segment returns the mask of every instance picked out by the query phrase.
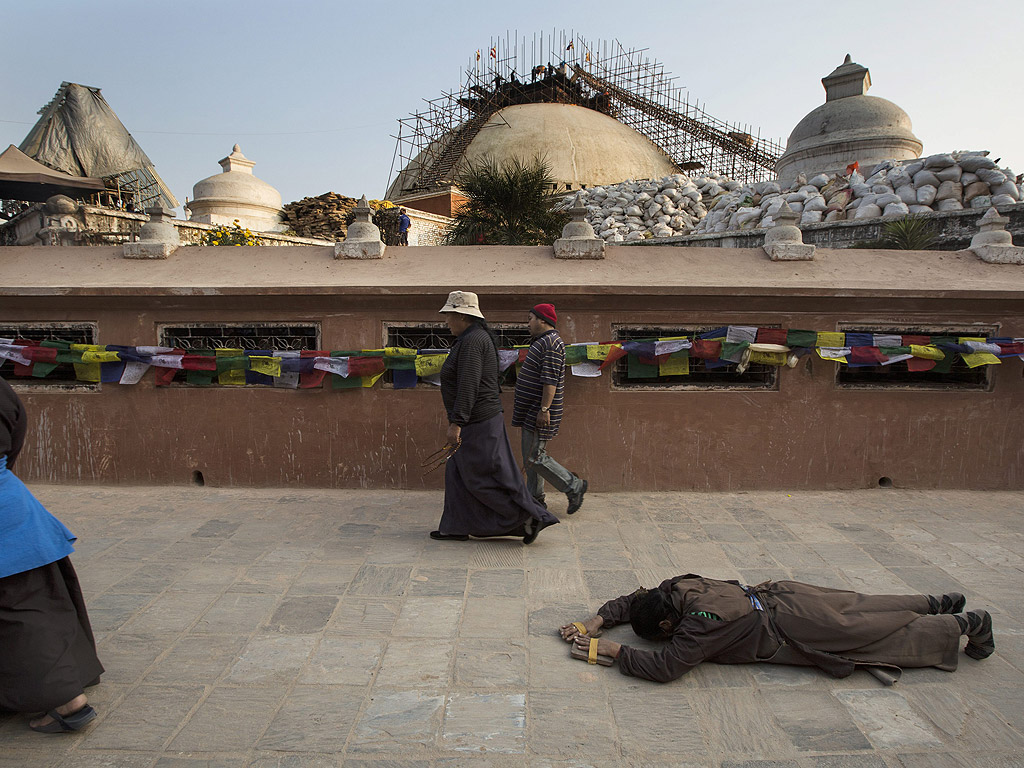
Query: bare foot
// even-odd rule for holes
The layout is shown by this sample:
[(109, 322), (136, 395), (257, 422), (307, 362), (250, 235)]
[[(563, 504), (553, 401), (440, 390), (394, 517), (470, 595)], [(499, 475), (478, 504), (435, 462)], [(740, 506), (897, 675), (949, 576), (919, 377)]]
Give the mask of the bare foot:
[[(82, 709), (87, 703), (87, 696), (83, 693), (63, 705), (56, 707), (55, 710), (59, 715), (64, 716), (70, 715)], [(43, 716), (30, 721), (30, 727), (38, 727), (47, 725), (55, 721), (48, 714), (44, 714)]]

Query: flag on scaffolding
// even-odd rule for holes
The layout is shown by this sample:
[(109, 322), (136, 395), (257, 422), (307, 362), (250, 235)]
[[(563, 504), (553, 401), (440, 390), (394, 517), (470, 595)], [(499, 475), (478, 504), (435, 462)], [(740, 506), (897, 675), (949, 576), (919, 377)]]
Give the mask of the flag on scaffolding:
[(476, 61), (479, 62), (481, 58), (481, 51), (478, 49), (476, 52)]
[(496, 59), (497, 59), (497, 54), (496, 47), (492, 47), (490, 50), (490, 57)]
[(566, 51), (575, 49), (574, 48), (574, 42), (570, 41), (566, 47)]

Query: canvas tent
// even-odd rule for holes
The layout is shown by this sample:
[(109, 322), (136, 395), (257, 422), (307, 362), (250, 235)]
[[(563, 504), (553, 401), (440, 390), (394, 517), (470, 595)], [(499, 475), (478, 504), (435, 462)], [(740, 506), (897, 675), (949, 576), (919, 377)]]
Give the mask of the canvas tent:
[(141, 207), (158, 204), (173, 208), (178, 206), (178, 202), (157, 173), (152, 162), (128, 131), (102, 96), (100, 89), (64, 82), (53, 99), (40, 110), (40, 118), (19, 147), (22, 152), (48, 166), (74, 176), (98, 178), (111, 180), (111, 186), (134, 196)]
[(53, 195), (62, 194), (75, 198), (85, 196), (104, 189), (104, 184), (101, 179), (68, 175), (47, 167), (29, 157), (11, 144), (0, 156), (0, 199), (37, 202), (44, 201)]

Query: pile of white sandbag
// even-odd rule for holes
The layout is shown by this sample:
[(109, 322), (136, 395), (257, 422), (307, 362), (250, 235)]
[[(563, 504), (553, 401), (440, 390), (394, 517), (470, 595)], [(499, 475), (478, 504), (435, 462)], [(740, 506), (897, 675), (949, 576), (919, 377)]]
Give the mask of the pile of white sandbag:
[[(716, 174), (692, 180), (684, 174), (673, 174), (658, 180), (626, 181), (621, 183), (580, 190), (581, 200), (588, 210), (587, 219), (599, 236), (607, 242), (631, 242), (652, 238), (690, 234), (707, 213), (707, 203), (725, 193), (740, 188), (741, 184)], [(571, 208), (577, 193), (572, 193), (554, 207), (562, 210)]]
[(887, 160), (874, 167), (867, 178), (856, 171), (847, 176), (819, 174), (809, 179), (802, 174), (785, 190), (775, 181), (755, 183), (720, 193), (708, 206), (709, 212), (697, 225), (694, 233), (710, 233), (774, 226), (774, 216), (785, 201), (800, 217), (800, 226), (840, 220), (855, 220), (969, 208), (979, 209), (1016, 203), (1022, 200), (1022, 190), (1012, 170), (998, 167), (987, 151), (971, 152), (964, 151), (931, 156), (908, 162)]

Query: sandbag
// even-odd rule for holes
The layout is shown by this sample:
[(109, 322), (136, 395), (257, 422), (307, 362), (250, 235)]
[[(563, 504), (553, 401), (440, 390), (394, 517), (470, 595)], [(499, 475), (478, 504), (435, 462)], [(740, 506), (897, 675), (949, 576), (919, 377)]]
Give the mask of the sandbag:
[(887, 181), (897, 190), (904, 185), (912, 184), (912, 177), (907, 172), (906, 167), (898, 167), (890, 171), (887, 177)]
[(852, 191), (855, 198), (863, 198), (872, 193), (871, 187), (865, 183), (851, 185), (850, 188)]
[(825, 200), (821, 195), (817, 195), (808, 199), (803, 205), (805, 213), (809, 211), (823, 211), (827, 209), (827, 204)]
[(883, 216), (907, 215), (910, 212), (908, 207), (904, 202), (897, 201), (886, 205), (883, 211)]
[(961, 176), (960, 181), (962, 185), (966, 188), (970, 184), (979, 180), (976, 174), (972, 173), (964, 172)]
[(902, 203), (901, 198), (896, 194), (890, 191), (878, 195), (874, 202), (880, 207), (884, 208), (889, 205), (898, 203)]
[(963, 210), (963, 205), (959, 200), (953, 199), (947, 199), (939, 202), (936, 207), (936, 210), (945, 212), (947, 211)]
[(960, 167), (966, 172), (976, 173), (979, 169), (993, 169), (997, 167), (995, 162), (986, 156), (975, 155), (962, 157), (959, 162)]
[[(917, 192), (917, 200), (918, 204), (926, 205), (930, 205), (934, 202), (937, 192), (937, 185), (926, 185), (918, 187)], [(928, 173), (926, 170), (921, 173)]]
[(824, 218), (826, 222), (840, 221), (846, 219), (846, 215), (845, 211), (839, 210), (829, 210)]
[(910, 205), (908, 206), (910, 214), (918, 214), (929, 213), (933, 212), (933, 208), (929, 206), (916, 204), (914, 205)]
[(1020, 188), (1013, 182), (1008, 180), (1000, 184), (991, 188), (992, 196), (1003, 195), (1009, 195), (1015, 202), (1021, 200), (1021, 195)]
[(955, 161), (951, 154), (936, 154), (925, 158), (924, 165), (925, 169), (941, 169), (954, 165)]
[(1014, 198), (1006, 194), (991, 195), (991, 204), (998, 207), (1000, 206), (1013, 205), (1016, 201)]
[(969, 203), (976, 197), (989, 194), (990, 189), (988, 184), (982, 181), (978, 181), (969, 185), (964, 189), (963, 196), (964, 202)]
[(800, 221), (800, 227), (807, 226), (807, 225), (820, 223), (823, 217), (823, 210), (807, 210), (805, 209), (802, 214)]
[(904, 166), (906, 172), (909, 176), (913, 177), (924, 168), (924, 161), (919, 160), (912, 163), (908, 165)]
[(830, 181), (828, 174), (821, 173), (804, 182), (810, 184), (819, 189), (823, 189)]
[(939, 201), (947, 199), (955, 199), (959, 201), (961, 199), (963, 191), (962, 185), (958, 182), (952, 181), (943, 181), (940, 185), (935, 196), (935, 201)]
[(929, 170), (922, 170), (913, 176), (915, 187), (919, 189), (923, 186), (932, 186), (937, 188), (941, 182), (933, 172)]
[(971, 200), (969, 207), (973, 209), (986, 209), (992, 205), (992, 199), (990, 195), (979, 195)]
[(912, 184), (904, 184), (896, 189), (896, 193), (899, 197), (901, 201), (911, 206), (917, 204), (917, 191)]
[(960, 166), (954, 165), (949, 167), (936, 171), (935, 176), (942, 181), (952, 181), (957, 182), (961, 179), (963, 172)]
[(891, 185), (884, 183), (877, 183), (871, 186), (871, 191), (876, 194), (881, 195), (893, 192), (893, 188)]
[(1007, 180), (1005, 175), (1000, 169), (990, 169), (982, 168), (975, 172), (979, 179), (987, 183), (991, 186), (995, 186), (1003, 183)]
[(878, 206), (872, 203), (873, 204), (862, 205), (857, 208), (853, 218), (856, 220), (872, 218), (879, 218), (882, 214), (882, 209)]

